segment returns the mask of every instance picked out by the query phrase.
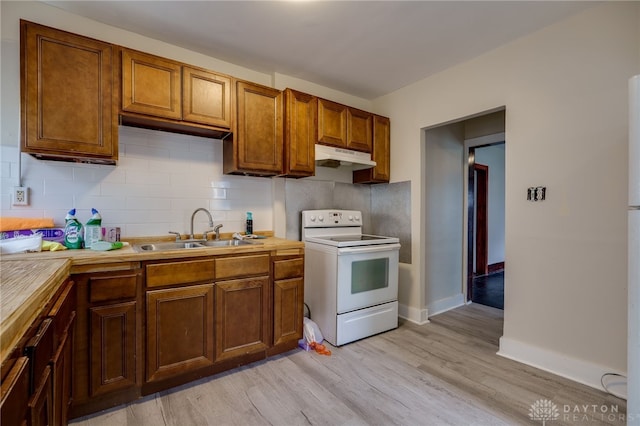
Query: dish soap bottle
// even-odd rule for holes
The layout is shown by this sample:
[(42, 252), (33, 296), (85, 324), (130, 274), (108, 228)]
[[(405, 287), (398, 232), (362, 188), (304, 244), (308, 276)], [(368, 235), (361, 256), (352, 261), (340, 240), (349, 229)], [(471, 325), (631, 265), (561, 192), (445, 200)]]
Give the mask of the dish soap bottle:
[(65, 218), (64, 243), (65, 246), (70, 249), (83, 249), (82, 225), (75, 216), (76, 212), (75, 208), (69, 211)]
[(252, 235), (253, 233), (253, 223), (252, 214), (251, 212), (247, 212), (246, 223), (246, 235)]
[(91, 248), (93, 244), (101, 239), (101, 217), (98, 211), (93, 207), (91, 211), (92, 215), (91, 217), (87, 222), (84, 229), (84, 244), (87, 249)]

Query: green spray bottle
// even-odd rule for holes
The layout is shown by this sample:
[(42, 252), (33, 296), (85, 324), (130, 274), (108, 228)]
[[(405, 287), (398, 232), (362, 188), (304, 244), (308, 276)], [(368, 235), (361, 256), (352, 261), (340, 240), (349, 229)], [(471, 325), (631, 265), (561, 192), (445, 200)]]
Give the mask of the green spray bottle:
[(64, 243), (65, 246), (70, 249), (83, 249), (83, 238), (82, 225), (75, 216), (76, 212), (75, 208), (69, 211), (65, 218)]

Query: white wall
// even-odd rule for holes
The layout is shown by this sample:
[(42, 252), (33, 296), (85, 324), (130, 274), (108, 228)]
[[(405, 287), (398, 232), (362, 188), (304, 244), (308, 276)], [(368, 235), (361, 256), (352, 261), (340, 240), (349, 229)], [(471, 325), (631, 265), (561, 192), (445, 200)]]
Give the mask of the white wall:
[[(423, 164), (419, 156), (422, 129), (506, 106), (506, 259), (505, 325), (501, 353), (598, 387), (601, 371), (626, 371), (626, 235), (625, 214), (627, 159), (627, 79), (639, 71), (639, 3), (617, 2), (597, 5), (580, 14), (376, 100), (374, 104), (380, 113), (391, 117), (391, 176), (394, 181), (411, 180), (412, 198), (417, 201), (423, 192)], [(413, 249), (413, 262), (401, 277), (412, 281), (400, 284), (409, 288), (405, 293), (411, 300), (402, 300), (418, 313), (431, 301), (420, 299), (426, 280), (423, 256), (416, 238)], [(421, 219), (427, 209), (425, 201), (412, 203), (412, 235), (425, 235)], [(546, 185), (549, 193), (545, 203), (526, 202), (524, 189), (533, 185)]]
[(425, 204), (423, 220), (425, 231), (422, 235), (424, 243), (421, 259), (425, 273), (425, 302), (430, 316), (459, 305), (464, 301), (462, 290), (462, 277), (463, 253), (461, 244), (463, 232), (463, 156), (464, 124), (458, 123), (439, 127), (426, 131), (426, 143), (424, 148), (424, 166), (426, 175), (423, 181)]

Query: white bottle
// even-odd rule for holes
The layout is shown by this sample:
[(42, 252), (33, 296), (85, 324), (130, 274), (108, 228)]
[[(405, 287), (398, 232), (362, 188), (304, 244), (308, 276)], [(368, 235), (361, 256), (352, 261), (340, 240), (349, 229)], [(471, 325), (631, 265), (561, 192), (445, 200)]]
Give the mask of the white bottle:
[(101, 217), (98, 211), (94, 208), (92, 208), (92, 216), (87, 222), (84, 228), (85, 233), (84, 240), (84, 244), (87, 249), (91, 248), (93, 244), (101, 239)]

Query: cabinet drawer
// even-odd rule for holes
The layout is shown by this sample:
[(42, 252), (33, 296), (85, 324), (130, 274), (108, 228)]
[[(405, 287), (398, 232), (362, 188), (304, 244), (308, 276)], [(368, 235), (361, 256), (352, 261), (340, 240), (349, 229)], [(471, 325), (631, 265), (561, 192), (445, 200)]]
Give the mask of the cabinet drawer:
[(93, 276), (89, 279), (89, 299), (91, 303), (125, 299), (131, 299), (136, 297), (136, 292), (139, 273), (130, 272), (132, 273), (117, 275)]
[(55, 352), (75, 314), (77, 303), (75, 284), (73, 281), (69, 281), (63, 291), (54, 304), (47, 316), (53, 319), (54, 351)]
[(294, 277), (300, 277), (304, 275), (304, 258), (294, 258), (290, 259), (278, 260), (274, 261), (274, 280), (277, 280)]
[(270, 269), (270, 257), (267, 253), (263, 255), (237, 256), (224, 258), (219, 258), (215, 259), (216, 279), (224, 279), (256, 275), (264, 274), (268, 274)]
[(150, 264), (146, 266), (146, 281), (147, 287), (157, 287), (169, 285), (192, 283), (204, 281), (212, 281), (214, 278), (214, 269), (215, 265), (213, 259), (207, 259), (203, 260), (181, 261), (155, 264)]

